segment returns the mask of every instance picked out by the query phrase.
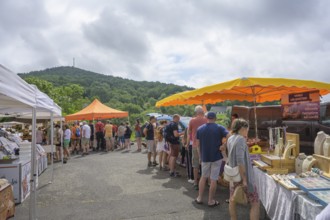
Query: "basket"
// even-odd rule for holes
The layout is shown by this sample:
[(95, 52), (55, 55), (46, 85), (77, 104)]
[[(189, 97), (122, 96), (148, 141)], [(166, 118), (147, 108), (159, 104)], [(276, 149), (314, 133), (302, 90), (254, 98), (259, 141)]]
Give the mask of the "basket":
[(271, 175), (274, 174), (288, 174), (288, 169), (284, 168), (268, 168), (267, 170), (267, 174)]

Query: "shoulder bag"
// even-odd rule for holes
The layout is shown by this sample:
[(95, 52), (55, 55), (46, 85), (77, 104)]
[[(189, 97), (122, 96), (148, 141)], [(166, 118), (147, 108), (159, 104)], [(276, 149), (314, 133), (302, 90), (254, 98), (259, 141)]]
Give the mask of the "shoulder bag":
[(233, 146), (230, 151), (228, 157), (227, 163), (225, 164), (224, 171), (224, 179), (229, 182), (240, 182), (242, 179), (239, 172), (239, 168), (238, 166), (234, 167), (229, 166), (229, 162), (231, 155), (232, 152), (235, 147), (235, 146), (237, 142), (237, 137), (236, 139)]

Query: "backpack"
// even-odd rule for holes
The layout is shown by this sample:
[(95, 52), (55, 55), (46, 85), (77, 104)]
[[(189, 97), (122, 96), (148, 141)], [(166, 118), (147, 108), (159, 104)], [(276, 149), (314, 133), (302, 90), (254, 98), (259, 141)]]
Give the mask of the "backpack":
[(163, 136), (165, 139), (165, 141), (170, 143), (174, 141), (175, 137), (174, 136), (172, 127), (172, 123), (170, 123), (170, 124), (166, 126), (163, 130), (164, 130), (163, 135)]
[(127, 129), (126, 132), (127, 136), (131, 137), (132, 131), (128, 125), (126, 128)]
[(141, 130), (141, 137), (145, 137), (144, 130), (144, 129), (147, 127), (148, 123), (144, 123), (146, 124), (142, 125)]
[(163, 142), (164, 136), (163, 138), (164, 127), (162, 126), (158, 127), (157, 126), (156, 135), (156, 139), (161, 142), (162, 140)]
[(75, 136), (78, 137), (82, 136), (81, 135), (80, 127), (77, 127), (75, 132)]

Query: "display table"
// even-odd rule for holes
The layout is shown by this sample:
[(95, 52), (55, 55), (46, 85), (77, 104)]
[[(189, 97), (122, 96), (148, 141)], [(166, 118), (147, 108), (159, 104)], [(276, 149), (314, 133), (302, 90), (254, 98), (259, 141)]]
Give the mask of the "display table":
[(286, 220), (301, 219), (306, 220), (311, 219), (315, 219), (316, 215), (320, 213), (324, 208), (318, 202), (314, 201), (308, 197), (303, 191), (294, 191), (288, 190), (273, 180), (273, 178), (266, 173), (262, 171), (258, 168), (254, 166), (254, 171), (256, 184), (260, 200), (264, 207), (269, 217), (274, 220)]
[[(20, 145), (20, 154), (18, 159), (5, 163), (0, 164), (0, 178), (6, 178), (13, 187), (14, 200), (16, 204), (21, 203), (29, 196), (30, 192), (31, 167), (31, 143), (22, 142)], [(36, 181), (36, 185), (38, 188), (38, 177), (47, 167), (47, 157), (44, 151), (40, 145), (37, 145), (37, 161), (36, 166), (37, 172)]]
[(30, 186), (31, 166), (31, 162), (30, 158), (21, 158), (7, 164), (0, 164), (0, 177), (8, 180), (11, 185), (13, 186), (14, 200), (16, 204), (22, 202), (27, 198), (30, 193)]

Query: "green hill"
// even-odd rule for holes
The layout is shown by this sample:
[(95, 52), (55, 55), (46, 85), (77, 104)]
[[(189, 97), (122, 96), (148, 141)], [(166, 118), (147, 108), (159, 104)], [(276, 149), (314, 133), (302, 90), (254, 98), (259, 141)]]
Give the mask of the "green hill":
[(172, 94), (190, 89), (189, 87), (157, 82), (137, 81), (109, 75), (105, 75), (72, 67), (56, 67), (34, 72), (18, 74), (28, 82), (36, 85), (42, 91), (46, 93), (58, 103), (62, 107), (64, 115), (73, 113), (88, 105), (94, 98), (98, 98), (102, 102), (112, 107), (128, 111), (133, 118), (141, 117), (148, 112), (160, 112), (172, 114), (176, 112), (183, 114), (191, 114), (191, 107), (178, 107), (155, 109), (154, 106), (156, 101)]

